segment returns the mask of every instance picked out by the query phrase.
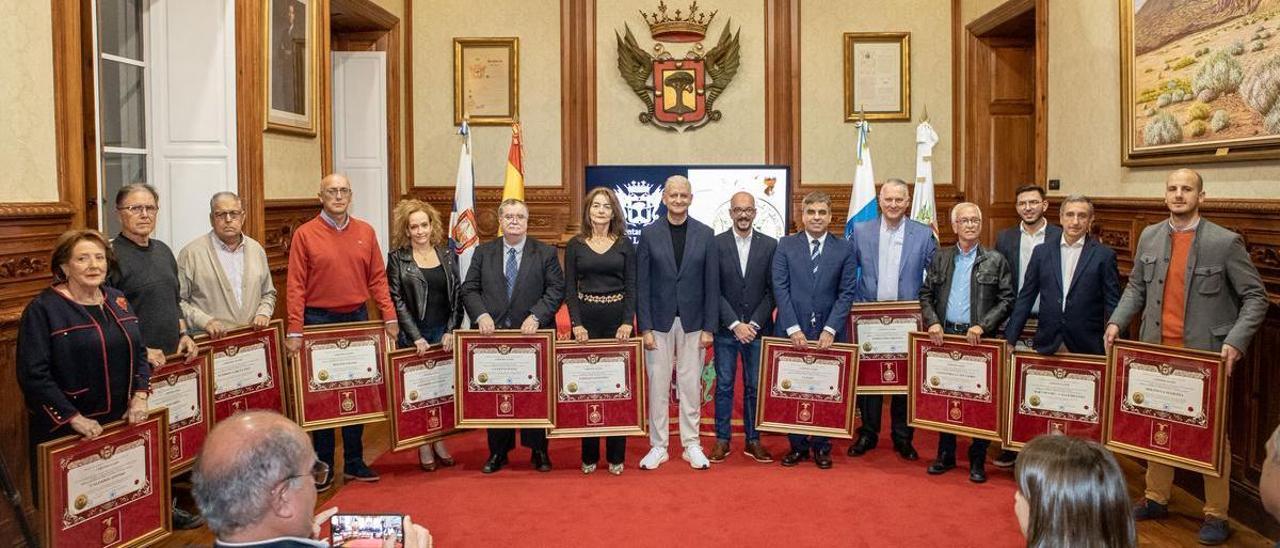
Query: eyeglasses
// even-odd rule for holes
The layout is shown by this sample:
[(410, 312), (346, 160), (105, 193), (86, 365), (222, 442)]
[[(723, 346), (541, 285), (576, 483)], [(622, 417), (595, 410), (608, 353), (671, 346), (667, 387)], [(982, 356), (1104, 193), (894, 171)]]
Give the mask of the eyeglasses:
[(323, 483), (329, 479), (329, 475), (331, 470), (330, 465), (318, 459), (316, 459), (308, 473), (298, 473), (292, 474), (282, 479), (278, 484), (282, 484), (297, 478), (301, 478), (306, 476), (311, 475), (315, 483), (319, 484)]
[(508, 213), (501, 216), (504, 221), (510, 221), (523, 220), (527, 219), (527, 214), (516, 214)]
[(745, 208), (740, 208), (736, 207), (731, 209), (731, 214), (735, 215), (755, 213), (757, 209), (753, 207)]
[(143, 215), (141, 214), (155, 215), (158, 211), (160, 207), (153, 205), (132, 205), (130, 206), (126, 206), (118, 207), (118, 210), (122, 211), (126, 211), (133, 215)]
[(347, 196), (352, 195), (352, 189), (348, 188), (330, 188), (324, 190), (324, 193), (332, 197)]
[(980, 225), (982, 220), (981, 218), (961, 218), (954, 221), (960, 225)]
[(1020, 208), (1027, 207), (1037, 207), (1043, 204), (1045, 201), (1037, 199), (1035, 200), (1028, 200), (1020, 201), (1016, 202), (1016, 206)]
[(227, 222), (238, 220), (243, 217), (244, 213), (243, 211), (219, 211), (213, 213), (213, 216)]

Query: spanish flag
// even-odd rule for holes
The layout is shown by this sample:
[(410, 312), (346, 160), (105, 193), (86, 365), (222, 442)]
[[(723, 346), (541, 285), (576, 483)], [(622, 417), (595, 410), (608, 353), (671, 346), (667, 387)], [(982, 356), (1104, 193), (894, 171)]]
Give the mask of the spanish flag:
[(523, 154), (520, 124), (517, 122), (512, 124), (512, 134), (505, 174), (502, 200), (506, 200), (512, 198), (524, 200)]

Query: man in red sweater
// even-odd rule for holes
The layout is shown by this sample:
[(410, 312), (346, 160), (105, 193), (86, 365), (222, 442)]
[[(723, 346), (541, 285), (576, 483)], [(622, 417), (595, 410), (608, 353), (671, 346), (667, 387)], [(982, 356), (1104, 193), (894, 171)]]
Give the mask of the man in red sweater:
[[(323, 209), (317, 217), (299, 226), (292, 236), (287, 283), (288, 315), (286, 347), (292, 355), (302, 348), (303, 326), (369, 320), (365, 304), (371, 296), (380, 310), (388, 338), (394, 341), (399, 331), (394, 308), (390, 299), (383, 258), (374, 230), (368, 223), (351, 217), (348, 212), (353, 196), (350, 182), (344, 175), (334, 173), (322, 179), (318, 195)], [(363, 460), (363, 425), (342, 427), (344, 450), (344, 479), (375, 482), (380, 478)], [(335, 437), (333, 429), (313, 431), (313, 445), (318, 458), (334, 470)], [(334, 476), (330, 475), (316, 486), (322, 491), (332, 486)]]

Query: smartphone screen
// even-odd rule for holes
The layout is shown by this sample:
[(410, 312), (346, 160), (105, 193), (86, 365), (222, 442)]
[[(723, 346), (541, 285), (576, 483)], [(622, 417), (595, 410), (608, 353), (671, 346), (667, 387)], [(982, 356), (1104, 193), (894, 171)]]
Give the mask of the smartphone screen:
[(330, 518), (331, 534), (331, 543), (332, 547), (367, 548), (380, 548), (384, 546), (387, 539), (393, 539), (392, 546), (399, 548), (404, 546), (403, 514), (335, 514)]

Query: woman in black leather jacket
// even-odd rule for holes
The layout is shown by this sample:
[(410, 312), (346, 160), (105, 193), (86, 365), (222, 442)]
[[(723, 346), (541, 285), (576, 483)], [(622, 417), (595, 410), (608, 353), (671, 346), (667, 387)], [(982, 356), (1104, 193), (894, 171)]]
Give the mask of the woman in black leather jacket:
[[(430, 345), (441, 343), (447, 351), (452, 349), (452, 331), (460, 326), (463, 312), (460, 300), (458, 267), (455, 255), (448, 247), (439, 212), (431, 205), (415, 199), (401, 201), (395, 208), (391, 245), (386, 268), (391, 298), (396, 309), (400, 332), (398, 343), (399, 348), (415, 347), (420, 355), (425, 353)], [(437, 462), (444, 466), (452, 466), (454, 462), (442, 440), (418, 447), (421, 467), (427, 471), (436, 470)]]

